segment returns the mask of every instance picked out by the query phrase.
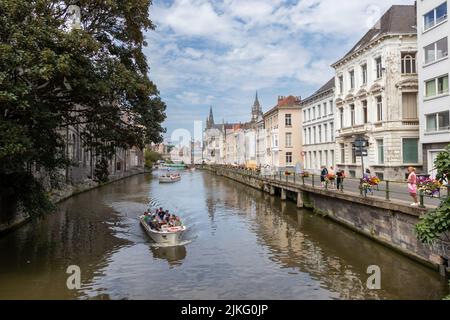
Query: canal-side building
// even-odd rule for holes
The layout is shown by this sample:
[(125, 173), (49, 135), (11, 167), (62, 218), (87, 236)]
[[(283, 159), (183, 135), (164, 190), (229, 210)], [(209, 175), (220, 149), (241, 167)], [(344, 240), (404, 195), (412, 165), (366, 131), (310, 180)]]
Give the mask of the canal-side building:
[(443, 150), (450, 142), (450, 99), (448, 81), (450, 69), (450, 61), (448, 57), (448, 42), (450, 35), (450, 24), (448, 21), (448, 7), (449, 1), (443, 0), (428, 0), (426, 1), (417, 1), (418, 37), (418, 60), (419, 82), (419, 98), (420, 138), (422, 143), (424, 171), (435, 177), (436, 172), (433, 164), (439, 152)]
[(287, 96), (289, 97), (279, 96), (277, 105), (264, 114), (264, 126), (266, 134), (265, 142), (266, 146), (266, 164), (270, 166), (274, 171), (294, 170), (295, 166), (299, 163), (301, 164), (302, 158), (301, 154), (302, 150), (302, 124), (300, 107), (301, 101), (301, 97)]
[(224, 124), (215, 124), (213, 111), (211, 106), (209, 115), (206, 121), (206, 125), (203, 136), (203, 160), (207, 163), (222, 164), (225, 156), (224, 154), (225, 146), (225, 137)]
[(257, 166), (261, 167), (265, 166), (267, 162), (266, 159), (266, 138), (265, 140), (266, 134), (264, 124), (264, 119), (262, 119), (256, 123), (256, 156)]
[(379, 178), (404, 180), (407, 166), (414, 166), (421, 170), (422, 156), (419, 141), (419, 125), (417, 107), (418, 80), (416, 64), (417, 43), (416, 10), (414, 5), (396, 5), (391, 7), (345, 56), (332, 65), (336, 74), (335, 78), (336, 84), (335, 97), (336, 113), (335, 117), (336, 129), (336, 164), (351, 176), (362, 177), (361, 158), (356, 156), (356, 150), (353, 143), (356, 137), (361, 136), (369, 141), (368, 156), (364, 158), (365, 167), (369, 167)]
[(209, 116), (206, 121), (206, 127), (204, 133), (204, 159), (206, 163), (227, 164), (231, 164), (235, 165), (256, 167), (257, 163), (256, 145), (257, 141), (257, 127), (263, 118), (262, 108), (258, 98), (258, 93), (256, 93), (255, 100), (251, 108), (251, 118), (249, 122), (245, 123), (224, 123), (217, 125), (214, 122), (213, 112), (211, 107)]
[(320, 172), (320, 167), (323, 165), (329, 168), (335, 165), (335, 157), (334, 110), (334, 95), (335, 79), (334, 77), (309, 97), (301, 101), (303, 140), (303, 147), (302, 154), (304, 169), (310, 172), (315, 173)]

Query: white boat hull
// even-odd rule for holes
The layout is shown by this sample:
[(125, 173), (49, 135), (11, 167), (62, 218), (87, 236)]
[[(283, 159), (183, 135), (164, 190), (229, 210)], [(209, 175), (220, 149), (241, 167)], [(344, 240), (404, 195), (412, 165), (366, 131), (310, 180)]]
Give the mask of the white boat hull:
[(159, 182), (162, 183), (171, 183), (176, 182), (181, 180), (181, 177), (159, 177)]
[(158, 231), (151, 229), (149, 225), (144, 222), (143, 216), (140, 216), (139, 219), (141, 224), (144, 228), (147, 234), (151, 237), (154, 242), (161, 244), (174, 245), (178, 244), (181, 240), (182, 234), (186, 231), (186, 227), (184, 226), (173, 229), (179, 229), (176, 231), (169, 231), (170, 229), (166, 231)]

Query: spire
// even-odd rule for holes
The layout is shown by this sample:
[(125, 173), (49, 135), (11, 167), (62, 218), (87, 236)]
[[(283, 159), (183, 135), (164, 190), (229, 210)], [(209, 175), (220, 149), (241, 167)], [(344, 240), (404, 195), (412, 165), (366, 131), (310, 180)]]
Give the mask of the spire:
[(256, 90), (255, 103), (254, 101), (254, 106), (256, 106), (260, 107), (260, 105), (258, 97), (258, 93)]
[(210, 110), (209, 117), (207, 119), (207, 127), (208, 129), (213, 127), (215, 123), (214, 124), (214, 120), (212, 107), (211, 105)]
[(259, 121), (260, 117), (261, 119), (263, 114), (262, 110), (258, 97), (258, 92), (256, 91), (255, 99), (254, 104), (252, 107), (252, 122), (255, 122)]

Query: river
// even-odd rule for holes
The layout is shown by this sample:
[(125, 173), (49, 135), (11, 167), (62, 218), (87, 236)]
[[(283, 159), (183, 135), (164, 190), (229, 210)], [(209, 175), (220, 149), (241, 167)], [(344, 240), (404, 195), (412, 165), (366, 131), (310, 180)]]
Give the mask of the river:
[[(57, 212), (37, 219), (0, 239), (0, 299), (252, 299), (440, 299), (448, 293), (448, 284), (434, 271), (327, 219), (296, 208), (295, 203), (286, 202), (230, 180), (197, 170), (183, 173), (181, 182), (159, 185), (156, 173), (131, 177), (73, 197), (59, 204)], [(149, 206), (162, 206), (179, 215), (189, 227), (184, 244), (176, 247), (159, 247), (151, 242), (136, 218)], [(366, 287), (367, 269), (372, 264), (381, 268), (381, 290), (370, 290)], [(81, 271), (81, 289), (69, 290), (66, 284), (67, 268), (72, 265), (79, 266)]]

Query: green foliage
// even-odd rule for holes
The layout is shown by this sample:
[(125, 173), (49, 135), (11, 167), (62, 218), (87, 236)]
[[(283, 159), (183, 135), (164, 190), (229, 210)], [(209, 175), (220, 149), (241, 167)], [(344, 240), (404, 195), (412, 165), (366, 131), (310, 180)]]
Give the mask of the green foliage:
[(155, 162), (162, 159), (162, 155), (157, 152), (150, 150), (146, 149), (144, 153), (145, 165), (146, 168), (152, 168)]
[[(1, 0), (0, 8), (0, 181), (11, 181), (10, 185), (1, 184), (0, 201), (12, 192), (24, 198), (14, 200), (21, 202), (31, 192), (44, 192), (36, 186), (37, 182), (21, 185), (17, 182), (23, 177), (32, 178), (31, 167), (38, 166), (49, 174), (70, 164), (65, 151), (65, 128), (71, 126), (81, 128), (84, 148), (92, 150), (97, 157), (103, 159), (98, 164), (100, 181), (104, 179), (104, 160), (111, 157), (116, 147), (129, 148), (133, 146), (143, 147), (147, 143), (162, 141), (163, 129), (161, 125), (165, 118), (165, 106), (154, 83), (148, 77), (149, 67), (142, 49), (146, 46), (143, 32), (154, 28), (148, 14), (151, 0), (80, 0), (76, 1), (44, 0)], [(69, 31), (66, 26), (67, 8), (75, 2), (81, 9), (82, 29)], [(41, 197), (43, 209), (45, 204)]]
[(439, 239), (441, 235), (450, 229), (450, 198), (447, 198), (438, 208), (420, 217), (420, 222), (416, 226), (416, 232), (420, 241), (427, 244), (432, 244), (435, 240)]
[[(420, 222), (416, 225), (415, 229), (419, 240), (424, 243), (431, 244), (441, 237), (446, 232), (450, 230), (450, 198), (445, 199), (447, 200), (442, 201), (439, 207), (432, 211), (420, 217)], [(435, 162), (435, 167), (438, 173), (437, 177), (441, 181), (447, 180), (448, 184), (448, 175), (450, 172), (450, 144), (444, 151), (439, 154)]]
[(95, 181), (100, 183), (104, 183), (108, 182), (109, 178), (108, 164), (108, 160), (103, 157), (96, 163), (94, 173), (94, 179)]
[(437, 157), (434, 164), (434, 168), (438, 171), (437, 172), (436, 178), (441, 181), (447, 181), (448, 183), (448, 177), (450, 177), (450, 146), (449, 144), (444, 152), (440, 152)]

